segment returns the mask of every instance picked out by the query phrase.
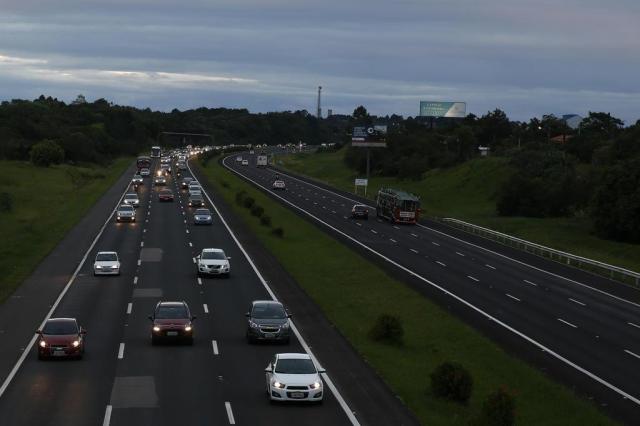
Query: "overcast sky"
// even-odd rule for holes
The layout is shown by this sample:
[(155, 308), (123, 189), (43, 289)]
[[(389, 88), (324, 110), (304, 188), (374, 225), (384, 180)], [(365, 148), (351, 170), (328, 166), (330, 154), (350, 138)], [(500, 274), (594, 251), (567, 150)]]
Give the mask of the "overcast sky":
[(327, 0), (11, 0), (0, 0), (0, 99), (34, 98), (43, 93), (69, 102), (82, 92), (90, 101), (102, 97), (116, 103), (163, 110), (209, 107), (242, 107), (254, 112), (306, 109), (315, 113), (317, 85), (323, 86), (323, 110), (350, 114), (360, 103), (374, 114), (417, 115), (420, 100), (466, 101), (467, 111), (479, 115), (500, 107), (513, 119), (523, 120), (549, 113), (559, 114), (607, 111), (631, 124), (640, 118), (640, 0)]

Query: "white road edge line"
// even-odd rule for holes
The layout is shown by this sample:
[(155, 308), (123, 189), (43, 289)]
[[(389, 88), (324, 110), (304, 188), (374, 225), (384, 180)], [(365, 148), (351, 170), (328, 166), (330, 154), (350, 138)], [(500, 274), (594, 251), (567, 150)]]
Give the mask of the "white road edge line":
[(640, 325), (637, 325), (633, 323), (629, 322), (627, 322), (627, 324), (640, 329)]
[(109, 426), (110, 424), (112, 409), (112, 405), (107, 405), (105, 411), (105, 413), (102, 425), (105, 426)]
[[(66, 294), (87, 259), (89, 254), (94, 247), (108, 225), (120, 204), (120, 200), (125, 196), (129, 189), (129, 181), (124, 191), (121, 196), (117, 199), (116, 204), (100, 229), (98, 233), (85, 253), (80, 262), (67, 283), (60, 293), (43, 320), (41, 324), (38, 328), (41, 329), (57, 308), (59, 304)], [(38, 337), (34, 334), (14, 366), (5, 379), (0, 387), (0, 399), (24, 362), (26, 358), (32, 351), (34, 345)]]
[(638, 355), (626, 349), (623, 351), (626, 352), (626, 353), (631, 355), (639, 359), (640, 359), (640, 355)]
[[(294, 204), (262, 185), (243, 174), (226, 165), (225, 160), (231, 157), (227, 157), (222, 160), (223, 165), (229, 170), (257, 186), (278, 199), (305, 214), (372, 253), (409, 274), (450, 296), (461, 303), (513, 333), (571, 367), (636, 404), (640, 406), (640, 399), (635, 397), (561, 355), (541, 343), (472, 304), (466, 300), (441, 286), (427, 279), (408, 268), (401, 265), (395, 261), (380, 253), (342, 231), (336, 228), (309, 212)], [(590, 287), (564, 277), (543, 270), (465, 241), (425, 226), (417, 224), (422, 227), (496, 255), (513, 261), (531, 268), (586, 287)], [(610, 295), (610, 296), (640, 307), (638, 304)], [(287, 174), (291, 179), (301, 180)], [(604, 294), (609, 294), (597, 289), (593, 289)], [(339, 194), (335, 194), (343, 198), (349, 199)], [(297, 331), (293, 326), (292, 330)]]
[(507, 293), (505, 293), (506, 296), (510, 298), (519, 302), (521, 301), (520, 299)]
[(119, 345), (118, 354), (117, 358), (119, 359), (123, 359), (124, 357), (124, 355), (125, 343), (120, 343)]
[(586, 304), (577, 300), (570, 298), (569, 299), (569, 300), (577, 304), (582, 306), (586, 306)]
[(217, 342), (216, 340), (212, 340), (212, 347), (214, 355), (219, 355), (219, 351)]
[(571, 323), (560, 318), (557, 318), (557, 320), (561, 322), (574, 328), (578, 328), (577, 326)]
[[(203, 193), (213, 207), (221, 221), (242, 253), (249, 263), (273, 301), (277, 301), (277, 298), (271, 289), (251, 258), (235, 235), (217, 207), (209, 196), (207, 192), (203, 190)], [(330, 390), (345, 413), (347, 417), (353, 426), (360, 426), (359, 422), (329, 376), (326, 372), (321, 374), (327, 386)], [(305, 351), (312, 359), (316, 365), (321, 365), (300, 333), (293, 321), (290, 321), (290, 326), (296, 337)], [(190, 173), (193, 174), (188, 163), (187, 163)], [(260, 185), (263, 189), (265, 186)], [(35, 343), (35, 335), (33, 340)]]
[(130, 301), (127, 306), (126, 314), (127, 312), (127, 314), (131, 314), (132, 310), (132, 304)]
[(225, 406), (229, 422), (229, 424), (235, 425), (235, 421), (231, 406), (230, 402), (225, 402)]

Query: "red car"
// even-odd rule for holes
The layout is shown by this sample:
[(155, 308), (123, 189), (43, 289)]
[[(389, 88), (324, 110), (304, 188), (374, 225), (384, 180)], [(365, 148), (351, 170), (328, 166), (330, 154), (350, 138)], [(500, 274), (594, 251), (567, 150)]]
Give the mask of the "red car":
[(179, 340), (186, 341), (187, 344), (193, 344), (193, 327), (192, 322), (197, 318), (191, 315), (188, 305), (183, 301), (177, 302), (164, 301), (157, 304), (153, 315), (148, 317), (152, 322), (151, 340), (154, 345), (161, 340)]
[(82, 358), (85, 348), (85, 338), (86, 330), (79, 326), (75, 318), (51, 318), (46, 321), (44, 328), (35, 332), (39, 335), (36, 344), (39, 359), (66, 357)]
[(174, 196), (173, 192), (169, 189), (163, 189), (158, 193), (158, 197), (159, 201), (174, 201)]

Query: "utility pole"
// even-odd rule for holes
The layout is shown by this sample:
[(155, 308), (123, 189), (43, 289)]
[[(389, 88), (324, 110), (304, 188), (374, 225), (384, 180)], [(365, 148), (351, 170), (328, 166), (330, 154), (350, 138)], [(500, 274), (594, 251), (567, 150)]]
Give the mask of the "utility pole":
[(322, 86), (318, 86), (317, 105), (317, 118), (320, 119), (322, 118), (321, 103), (321, 94)]

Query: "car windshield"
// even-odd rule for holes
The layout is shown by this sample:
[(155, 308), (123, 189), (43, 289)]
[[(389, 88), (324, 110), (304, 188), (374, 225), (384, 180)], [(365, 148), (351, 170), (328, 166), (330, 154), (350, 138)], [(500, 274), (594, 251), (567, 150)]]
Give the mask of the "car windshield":
[(188, 316), (186, 308), (184, 305), (162, 305), (158, 307), (156, 313), (155, 318), (160, 319), (178, 319), (187, 318)]
[(191, 196), (191, 200), (194, 201), (200, 201), (202, 200), (202, 196), (198, 195), (199, 194), (195, 194)]
[(77, 334), (78, 330), (77, 325), (75, 321), (48, 321), (45, 326), (42, 332), (47, 335), (66, 335)]
[(160, 191), (161, 194), (166, 195), (171, 195), (172, 193), (172, 191), (167, 189), (165, 190)]
[(190, 178), (185, 178), (184, 177), (183, 182), (188, 183), (189, 183), (193, 180)]
[(116, 253), (98, 253), (96, 257), (96, 261), (116, 261), (118, 260), (117, 255)]
[(126, 194), (125, 197), (125, 199), (129, 200), (133, 200), (138, 199), (137, 195), (135, 194)]
[(134, 210), (132, 206), (121, 206), (119, 209), (119, 211), (124, 212), (124, 211), (129, 212), (135, 211)]
[(312, 374), (317, 372), (315, 367), (313, 363), (310, 359), (279, 359), (276, 365), (275, 371), (276, 373), (291, 374)]
[(226, 259), (226, 255), (221, 251), (207, 251), (202, 253), (201, 258), (201, 259), (218, 260), (222, 260)]
[(206, 209), (199, 209), (194, 213), (197, 215), (210, 215), (210, 211)]
[(355, 207), (354, 205), (354, 210), (359, 212), (364, 211), (366, 211), (367, 208), (365, 206), (357, 205)]
[(135, 173), (134, 178), (141, 178), (141, 175), (140, 174), (136, 174)]
[(277, 304), (270, 303), (268, 304), (258, 304), (254, 305), (253, 310), (251, 316), (256, 319), (282, 319), (286, 318), (286, 313), (284, 309), (281, 305)]

